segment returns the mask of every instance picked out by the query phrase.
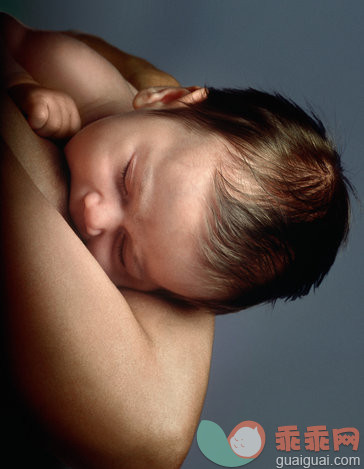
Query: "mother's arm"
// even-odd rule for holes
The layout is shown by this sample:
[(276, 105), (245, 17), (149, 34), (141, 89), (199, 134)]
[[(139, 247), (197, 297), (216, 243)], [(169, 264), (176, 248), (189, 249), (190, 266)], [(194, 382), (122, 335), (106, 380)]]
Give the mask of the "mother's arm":
[(5, 222), (1, 247), (4, 257), (3, 273), (7, 280), (7, 312), (10, 318), (13, 352), (18, 377), (32, 407), (77, 466), (106, 468), (123, 467), (178, 467), (187, 453), (201, 411), (208, 378), (213, 335), (214, 318), (204, 311), (184, 311), (166, 302), (138, 292), (126, 291), (120, 294), (64, 220), (53, 207), (64, 213), (64, 186), (59, 154), (52, 143), (36, 136), (8, 99), (1, 130), (10, 149), (5, 148), (6, 159), (2, 162), (2, 218)]
[(207, 384), (213, 333), (213, 317), (202, 311), (183, 311), (151, 296), (133, 292), (121, 295), (63, 218), (47, 201), (33, 183), (7, 147), (3, 145), (3, 158), (1, 162), (1, 218), (5, 223), (1, 242), (7, 307), (16, 373), (31, 405), (77, 467), (100, 468), (179, 467), (188, 451), (200, 413)]

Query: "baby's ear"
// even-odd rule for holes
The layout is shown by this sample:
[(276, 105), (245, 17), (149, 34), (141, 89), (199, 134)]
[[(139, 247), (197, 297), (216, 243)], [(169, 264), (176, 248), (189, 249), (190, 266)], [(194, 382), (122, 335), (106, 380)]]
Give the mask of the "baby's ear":
[(164, 107), (177, 107), (186, 104), (200, 102), (207, 98), (207, 90), (204, 88), (193, 86), (191, 87), (155, 87), (144, 89), (138, 92), (133, 101), (133, 105), (134, 109), (150, 108), (154, 108), (156, 109)]

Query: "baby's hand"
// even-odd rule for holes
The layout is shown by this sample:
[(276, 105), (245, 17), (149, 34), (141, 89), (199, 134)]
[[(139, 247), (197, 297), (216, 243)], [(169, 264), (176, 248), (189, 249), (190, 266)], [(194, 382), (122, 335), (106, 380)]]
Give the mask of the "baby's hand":
[(63, 92), (50, 89), (31, 83), (22, 83), (14, 86), (8, 90), (10, 95), (26, 117), (30, 126), (39, 136), (60, 139), (71, 137), (81, 128), (81, 118), (77, 107), (72, 97)]

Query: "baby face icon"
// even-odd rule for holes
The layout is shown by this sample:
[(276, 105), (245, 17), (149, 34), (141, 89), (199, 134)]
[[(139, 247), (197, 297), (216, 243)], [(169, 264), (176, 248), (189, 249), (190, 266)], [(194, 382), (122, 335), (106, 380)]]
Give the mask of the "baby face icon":
[(265, 434), (263, 428), (258, 423), (251, 421), (244, 421), (233, 429), (228, 438), (229, 443), (234, 453), (243, 458), (254, 458), (258, 456), (264, 447), (265, 441)]
[(197, 443), (202, 453), (210, 460), (216, 464), (223, 467), (240, 467), (253, 461), (263, 450), (265, 443), (265, 433), (263, 428), (259, 423), (252, 421), (243, 421), (235, 427), (227, 438), (222, 428), (217, 424), (208, 420), (202, 420), (197, 431)]

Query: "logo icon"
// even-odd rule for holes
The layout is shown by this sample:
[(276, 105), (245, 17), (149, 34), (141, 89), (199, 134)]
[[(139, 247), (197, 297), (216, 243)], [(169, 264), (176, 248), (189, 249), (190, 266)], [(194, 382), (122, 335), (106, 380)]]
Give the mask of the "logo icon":
[(242, 466), (256, 459), (263, 450), (265, 443), (265, 433), (263, 428), (259, 423), (252, 421), (244, 421), (238, 424), (230, 433), (227, 438), (221, 427), (212, 421), (202, 420), (197, 431), (197, 443), (202, 453), (210, 460), (216, 464), (225, 467), (237, 467)]

